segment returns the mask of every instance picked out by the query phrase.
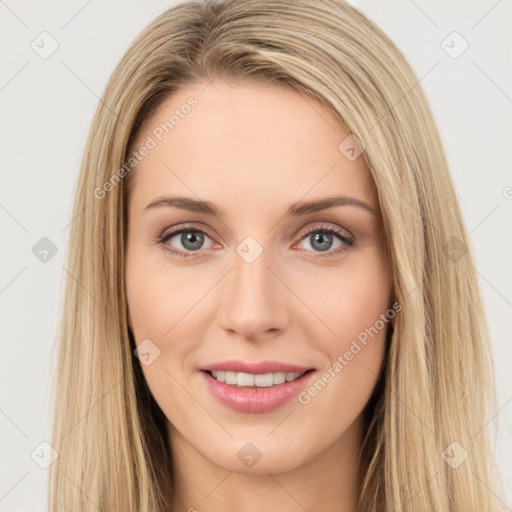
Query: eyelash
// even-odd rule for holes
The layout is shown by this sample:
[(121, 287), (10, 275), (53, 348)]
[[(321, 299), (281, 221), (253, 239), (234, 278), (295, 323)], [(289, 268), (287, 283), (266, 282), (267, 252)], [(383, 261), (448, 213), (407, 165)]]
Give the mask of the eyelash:
[[(345, 252), (355, 245), (354, 239), (342, 235), (340, 230), (337, 229), (330, 226), (322, 226), (313, 227), (303, 234), (300, 240), (301, 241), (313, 233), (331, 234), (344, 243), (344, 245), (334, 250), (325, 251), (329, 254), (325, 255), (315, 256), (317, 258), (331, 257)], [(156, 243), (164, 246), (169, 239), (184, 232), (197, 232), (205, 235), (211, 238), (207, 232), (196, 226), (190, 225), (192, 226), (186, 226), (170, 231), (164, 231), (164, 233), (156, 237)], [(194, 253), (200, 251), (190, 251), (186, 252), (165, 247), (166, 250), (182, 258), (196, 257)], [(311, 252), (319, 252), (317, 251), (308, 251)]]

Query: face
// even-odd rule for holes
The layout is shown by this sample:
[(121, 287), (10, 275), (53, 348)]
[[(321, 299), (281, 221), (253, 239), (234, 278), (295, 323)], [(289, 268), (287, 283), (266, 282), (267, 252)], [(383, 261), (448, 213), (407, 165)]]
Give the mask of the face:
[[(128, 205), (128, 232), (125, 274), (131, 332), (144, 355), (139, 362), (152, 395), (167, 418), (171, 446), (177, 450), (191, 448), (207, 462), (235, 472), (259, 474), (282, 472), (303, 466), (328, 450), (354, 449), (361, 433), (361, 413), (371, 395), (383, 362), (393, 291), (380, 212), (371, 177), (362, 155), (350, 150), (351, 139), (340, 145), (350, 134), (325, 107), (294, 91), (257, 82), (230, 84), (216, 80), (205, 89), (206, 83), (186, 87), (170, 97), (146, 121), (133, 148), (137, 150), (144, 144), (152, 147), (132, 172), (137, 172)], [(292, 207), (337, 196), (356, 199), (368, 207), (344, 200), (324, 208), (306, 207), (290, 212)], [(175, 114), (172, 131), (164, 124)], [(206, 201), (215, 214), (195, 202)], [(187, 198), (178, 202), (164, 199), (178, 197)]]

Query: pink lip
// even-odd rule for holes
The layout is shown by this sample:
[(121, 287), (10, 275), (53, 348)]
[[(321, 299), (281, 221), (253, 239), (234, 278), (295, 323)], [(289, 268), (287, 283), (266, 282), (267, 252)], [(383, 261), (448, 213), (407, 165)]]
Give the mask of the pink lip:
[(251, 363), (238, 360), (230, 360), (228, 361), (213, 363), (199, 368), (200, 370), (231, 371), (239, 373), (245, 373), (259, 375), (281, 372), (289, 373), (293, 372), (298, 373), (303, 373), (312, 368), (310, 367), (304, 367), (276, 361), (264, 361), (257, 363)]
[[(218, 381), (212, 377), (208, 371), (200, 371), (201, 376), (206, 382), (211, 393), (224, 405), (238, 412), (251, 413), (261, 413), (273, 411), (284, 404), (294, 396), (298, 395), (306, 386), (316, 371), (312, 371), (293, 381), (269, 387), (235, 387)], [(275, 373), (265, 371), (261, 373)]]

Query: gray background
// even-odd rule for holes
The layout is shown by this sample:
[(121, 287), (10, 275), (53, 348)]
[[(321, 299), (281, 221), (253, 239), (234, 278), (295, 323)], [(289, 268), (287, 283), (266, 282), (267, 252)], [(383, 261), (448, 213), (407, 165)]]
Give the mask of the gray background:
[[(0, 126), (1, 175), (0, 190), (1, 251), (0, 300), (1, 307), (0, 400), (0, 511), (45, 510), (47, 471), (35, 462), (48, 463), (51, 452), (45, 444), (50, 432), (49, 385), (55, 359), (53, 350), (66, 271), (63, 267), (71, 218), (73, 192), (90, 122), (106, 82), (125, 49), (145, 25), (173, 2), (167, 1), (104, 0), (30, 1), (0, 0), (0, 42), (4, 51), (0, 75), (0, 99), (2, 122)], [(386, 31), (408, 57), (429, 98), (441, 131), (476, 258), (476, 266), (489, 320), (495, 357), (499, 408), (487, 421), (496, 422), (500, 430), (496, 449), (506, 486), (508, 507), (512, 508), (512, 374), (508, 367), (512, 359), (512, 323), (511, 236), (512, 184), (510, 147), (512, 95), (511, 64), (511, 0), (437, 1), (415, 0), (362, 0), (354, 2)], [(39, 55), (50, 50), (53, 39), (59, 46), (47, 59)], [(47, 236), (57, 252), (39, 252), (48, 247)], [(39, 36), (44, 30), (52, 36)]]

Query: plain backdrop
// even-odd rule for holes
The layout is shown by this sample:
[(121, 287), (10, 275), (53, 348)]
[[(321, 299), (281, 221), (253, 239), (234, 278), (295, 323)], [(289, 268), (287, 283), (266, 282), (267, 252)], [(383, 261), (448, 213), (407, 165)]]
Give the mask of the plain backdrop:
[[(3, 52), (0, 73), (1, 122), (0, 127), (1, 168), (0, 195), (1, 249), (0, 299), (1, 309), (0, 398), (0, 511), (45, 511), (47, 470), (37, 465), (37, 454), (45, 452), (50, 429), (49, 388), (55, 357), (52, 351), (58, 324), (65, 272), (64, 267), (75, 184), (90, 122), (104, 87), (119, 58), (140, 30), (173, 2), (166, 0), (67, 0), (39, 2), (35, 0), (0, 0), (0, 39)], [(506, 487), (508, 505), (512, 511), (512, 373), (509, 368), (512, 358), (511, 212), (512, 208), (511, 137), (512, 86), (511, 73), (511, 0), (436, 1), (416, 0), (361, 0), (354, 3), (382, 27), (407, 56), (427, 94), (442, 135), (462, 209), (469, 230), (492, 337), (499, 407), (487, 421), (498, 424), (499, 434), (496, 450)]]

